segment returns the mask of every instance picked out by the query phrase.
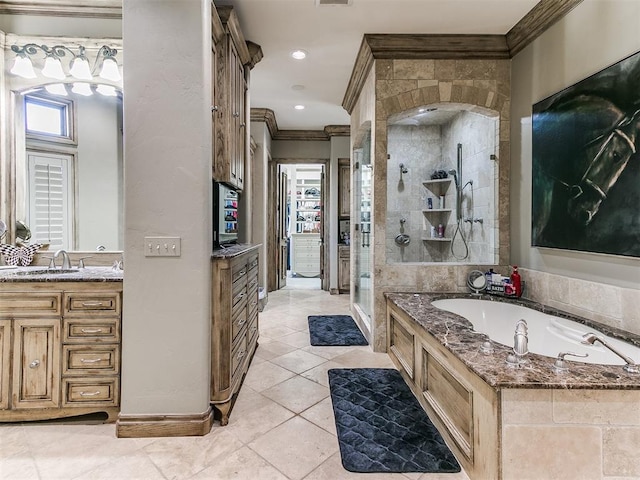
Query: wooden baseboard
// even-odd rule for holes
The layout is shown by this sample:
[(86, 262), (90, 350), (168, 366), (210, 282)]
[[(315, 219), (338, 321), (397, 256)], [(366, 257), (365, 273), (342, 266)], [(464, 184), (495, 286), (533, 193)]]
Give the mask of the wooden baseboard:
[(213, 410), (210, 405), (208, 410), (202, 414), (188, 415), (126, 415), (120, 414), (116, 423), (116, 437), (123, 438), (162, 437), (187, 436), (202, 436), (208, 434), (213, 424)]
[(338, 289), (334, 288), (331, 288), (330, 290), (330, 294), (332, 295), (336, 295), (340, 293)]

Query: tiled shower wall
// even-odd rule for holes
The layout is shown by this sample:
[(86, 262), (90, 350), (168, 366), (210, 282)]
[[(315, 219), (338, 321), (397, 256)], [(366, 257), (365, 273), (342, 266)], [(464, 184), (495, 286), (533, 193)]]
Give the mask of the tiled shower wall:
[[(497, 186), (497, 163), (489, 157), (496, 155), (497, 135), (497, 119), (463, 110), (447, 124), (428, 126), (390, 125), (388, 129), (387, 194), (386, 241), (386, 263), (417, 262), (443, 262), (494, 263), (497, 252), (494, 240), (497, 230), (497, 224), (494, 196)], [(448, 186), (426, 188), (423, 184), (436, 169), (448, 171), (457, 168), (457, 144), (462, 143), (462, 185), (472, 180), (463, 191), (462, 214), (471, 222), (460, 222), (460, 229), (456, 234), (456, 192), (453, 181)], [(445, 237), (454, 237), (452, 254), (451, 242), (423, 240), (430, 237), (430, 226), (437, 227), (440, 222), (445, 226)], [(451, 212), (424, 212), (427, 208), (427, 198), (431, 197), (434, 209), (438, 209), (438, 196), (441, 192), (445, 197), (445, 205)], [(398, 245), (394, 240), (402, 233), (410, 236), (410, 244)], [(409, 171), (401, 174), (400, 163)]]

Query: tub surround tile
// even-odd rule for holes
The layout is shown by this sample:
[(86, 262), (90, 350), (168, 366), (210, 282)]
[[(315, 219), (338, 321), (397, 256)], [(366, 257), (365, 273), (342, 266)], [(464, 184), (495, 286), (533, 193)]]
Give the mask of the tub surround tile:
[(493, 342), (495, 353), (485, 354), (480, 352), (479, 347), (486, 339), (485, 335), (474, 332), (471, 323), (461, 316), (432, 307), (431, 301), (442, 298), (479, 298), (491, 301), (506, 301), (589, 325), (607, 335), (624, 339), (640, 347), (640, 336), (634, 335), (578, 317), (573, 316), (546, 306), (525, 300), (508, 299), (489, 295), (475, 296), (471, 294), (449, 293), (386, 293), (385, 297), (404, 311), (418, 324), (440, 341), (442, 345), (454, 354), (472, 371), (482, 378), (487, 384), (496, 389), (509, 388), (586, 389), (623, 389), (640, 390), (640, 375), (629, 374), (623, 371), (621, 366), (572, 363), (569, 374), (556, 374), (551, 367), (553, 362), (552, 358), (530, 353), (528, 362), (524, 368), (512, 368), (505, 361), (508, 354), (513, 350), (509, 347)]
[[(593, 427), (576, 427), (570, 426), (554, 428), (548, 428), (544, 426), (504, 426), (502, 438), (503, 452), (503, 478), (520, 480), (563, 479), (597, 480), (602, 478), (602, 460), (601, 449), (602, 442), (599, 428)], [(581, 462), (567, 461), (566, 456), (572, 456), (572, 452), (580, 452)], [(567, 452), (563, 455), (558, 455), (557, 452)], [(527, 456), (521, 453), (528, 452)]]
[(604, 474), (610, 476), (617, 476), (629, 478), (640, 478), (640, 456), (638, 453), (638, 445), (640, 445), (640, 429), (636, 428), (613, 427), (604, 429), (603, 440)]
[(502, 420), (504, 424), (548, 424), (553, 422), (553, 410), (552, 406), (553, 396), (553, 391), (549, 390), (510, 389), (506, 389), (501, 391)]
[(553, 392), (553, 419), (555, 423), (626, 425), (640, 426), (640, 411), (638, 407), (640, 400), (640, 392), (628, 390), (624, 391), (604, 390), (581, 391), (575, 390), (559, 390)]

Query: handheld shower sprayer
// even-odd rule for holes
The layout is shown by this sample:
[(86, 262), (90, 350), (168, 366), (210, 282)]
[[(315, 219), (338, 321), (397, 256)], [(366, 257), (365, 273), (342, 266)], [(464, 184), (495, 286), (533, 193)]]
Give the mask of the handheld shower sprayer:
[(449, 175), (452, 175), (454, 179), (454, 183), (456, 187), (456, 188), (460, 188), (459, 182), (458, 179), (457, 172), (455, 169), (451, 169), (448, 171)]
[(593, 345), (596, 341), (601, 343), (605, 347), (626, 362), (626, 365), (623, 366), (623, 370), (629, 373), (640, 373), (640, 365), (636, 364), (634, 360), (622, 353), (607, 342), (602, 338), (592, 333), (583, 334), (581, 343), (587, 345)]

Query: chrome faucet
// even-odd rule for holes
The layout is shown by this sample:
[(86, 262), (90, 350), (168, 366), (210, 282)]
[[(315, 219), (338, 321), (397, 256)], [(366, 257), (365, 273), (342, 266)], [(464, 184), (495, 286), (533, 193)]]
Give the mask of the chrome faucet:
[(528, 327), (525, 319), (521, 319), (517, 321), (514, 336), (514, 341), (513, 354), (509, 354), (506, 361), (512, 365), (517, 365), (522, 363), (526, 363), (525, 356), (529, 353), (528, 346)]
[(54, 269), (55, 267), (55, 259), (60, 255), (62, 255), (63, 261), (61, 268), (64, 269), (71, 269), (71, 265), (69, 256), (66, 250), (62, 249), (61, 249), (57, 251), (56, 252), (53, 257), (54, 263)]
[(629, 373), (640, 373), (640, 365), (636, 364), (633, 360), (622, 353), (608, 343), (602, 338), (597, 336), (593, 333), (585, 333), (582, 337), (582, 344), (593, 345), (597, 340), (605, 347), (625, 361), (626, 365), (623, 366), (623, 370)]

